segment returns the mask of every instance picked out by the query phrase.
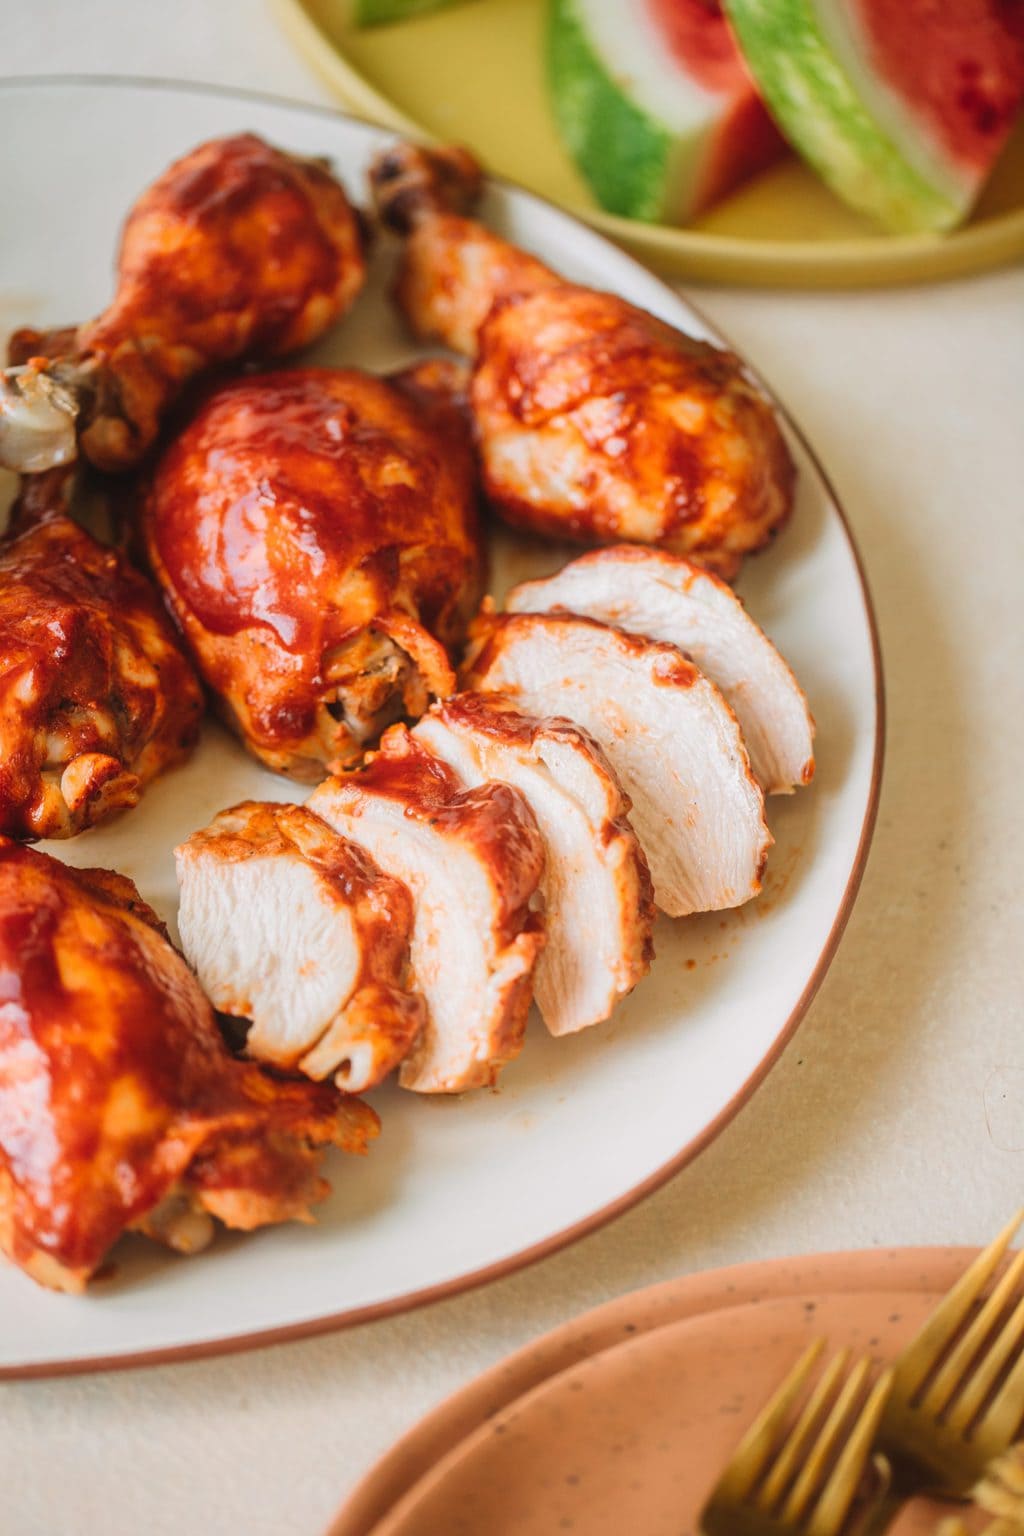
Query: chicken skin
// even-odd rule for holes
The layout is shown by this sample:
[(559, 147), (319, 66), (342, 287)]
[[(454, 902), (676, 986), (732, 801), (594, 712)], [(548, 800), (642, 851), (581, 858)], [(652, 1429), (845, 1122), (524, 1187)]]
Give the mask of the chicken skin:
[(103, 471), (123, 471), (137, 464), (154, 442), (163, 416), (189, 380), (219, 365), (245, 358), (273, 359), (309, 344), (350, 307), (366, 276), (361, 220), (324, 162), (285, 154), (251, 133), (207, 142), (171, 166), (141, 197), (128, 217), (121, 240), (116, 298), (104, 313), (86, 325), (45, 334), (26, 330), (12, 338), (9, 372), (0, 396), (0, 462), (23, 472), (39, 471), (73, 459), (77, 450)]
[(465, 150), (427, 150), (403, 143), (378, 155), (369, 177), (382, 221), (406, 237), (396, 287), (397, 301), (418, 338), (435, 338), (474, 359), (469, 398), (488, 500), (508, 523), (552, 537), (599, 545), (627, 540), (687, 555), (730, 580), (737, 574), (744, 555), (762, 547), (790, 515), (794, 468), (773, 412), (733, 355), (687, 335), (612, 294), (574, 285), (465, 215), (480, 191), (479, 170)]
[(120, 554), (100, 544), (60, 510), (41, 514), (23, 496), (20, 518), (25, 530), (0, 543), (0, 833), (27, 839), (71, 836), (136, 803), (145, 785), (188, 754), (197, 738), (203, 703), (200, 687), (152, 587)]
[(202, 673), (227, 718), (252, 752), (270, 767), (311, 782), (323, 777), (326, 764), (350, 764), (399, 715), (421, 715), (431, 697), (450, 693), (454, 680), (446, 647), (459, 644), (478, 598), (483, 571), (470, 442), (460, 413), (434, 394), (431, 370), (382, 379), (354, 370), (305, 369), (254, 376), (228, 383), (213, 392), (156, 465), (141, 514), (148, 557)]
[(0, 1248), (35, 1281), (58, 1290), (81, 1291), (122, 1231), (138, 1230), (189, 1254), (211, 1239), (214, 1217), (240, 1230), (287, 1220), (311, 1220), (309, 1207), (328, 1191), (318, 1171), (321, 1149), (332, 1144), (357, 1153), (377, 1131), (377, 1118), (368, 1107), (306, 1080), (280, 1080), (230, 1055), (199, 985), (130, 881), (109, 871), (72, 869), (44, 854), (0, 837), (0, 965), (4, 1002), (0, 1015)]

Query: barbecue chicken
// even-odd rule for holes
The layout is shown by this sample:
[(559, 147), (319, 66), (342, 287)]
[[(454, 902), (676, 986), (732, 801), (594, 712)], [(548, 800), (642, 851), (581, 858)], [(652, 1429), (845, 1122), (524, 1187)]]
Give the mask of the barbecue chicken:
[(466, 214), (481, 190), (478, 166), (466, 152), (400, 144), (379, 154), (370, 169), (371, 186), (382, 221), (405, 237), (396, 289), (397, 301), (418, 338), (434, 338), (474, 359), (469, 395), (487, 498), (507, 522), (545, 535), (588, 543), (641, 542), (688, 555), (729, 579), (736, 575), (744, 555), (763, 546), (791, 512), (794, 469), (772, 409), (732, 354), (688, 335), (614, 295), (570, 283)]

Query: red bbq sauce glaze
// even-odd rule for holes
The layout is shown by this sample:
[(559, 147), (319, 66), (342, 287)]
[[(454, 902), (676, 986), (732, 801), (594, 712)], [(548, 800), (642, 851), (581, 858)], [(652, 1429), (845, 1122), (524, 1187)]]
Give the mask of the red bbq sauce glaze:
[[(103, 546), (61, 512), (49, 512), (0, 546), (0, 750), (0, 833), (30, 837), (55, 835), (63, 829), (47, 821), (44, 771), (53, 772), (79, 753), (99, 752), (112, 755), (147, 778), (185, 755), (196, 741), (203, 702), (201, 692), (153, 587), (117, 552)], [(59, 763), (51, 762), (54, 734), (61, 742)]]
[(255, 1195), (263, 1217), (274, 1202), (296, 1215), (295, 1205), (322, 1192), (311, 1150), (316, 1143), (338, 1139), (342, 1100), (330, 1089), (309, 1083), (280, 1081), (228, 1055), (209, 1003), (155, 916), (129, 880), (106, 870), (72, 870), (51, 857), (0, 838), (0, 1197), (6, 1181), (8, 1210), (0, 1230), (9, 1257), (28, 1266), (41, 1254), (84, 1281), (125, 1227), (149, 1211), (185, 1176), (192, 1186)]
[[(631, 537), (630, 519), (622, 514), (623, 493), (660, 517), (660, 526), (643, 534), (644, 540), (686, 553), (732, 575), (739, 564), (737, 550), (757, 548), (790, 511), (793, 468), (770, 407), (747, 382), (736, 356), (677, 330), (616, 296), (567, 285), (500, 301), (492, 309), (480, 333), (481, 353), (471, 386), (473, 407), (481, 429), (485, 493), (510, 522), (549, 534), (592, 542), (615, 542)], [(550, 425), (558, 433), (570, 427), (590, 451), (574, 469), (571, 487), (549, 506), (543, 496), (524, 494), (505, 463), (488, 452), (488, 442), (520, 427), (541, 432)], [(686, 407), (691, 426), (671, 408), (674, 402)]]
[[(352, 370), (307, 369), (261, 375), (228, 383), (214, 393), (163, 456), (154, 476), (149, 503), (153, 542), (178, 600), (203, 628), (227, 636), (255, 626), (270, 629), (283, 649), (301, 655), (327, 636), (333, 644), (390, 608), (401, 581), (414, 577), (409, 597), (432, 616), (451, 618), (452, 603), (479, 560), (476, 523), (466, 491), (471, 472), (466, 445), (432, 431), (407, 400), (386, 382)], [(412, 573), (402, 555), (413, 554)]]
[(430, 824), (439, 834), (473, 845), (489, 868), (501, 874), (495, 883), (503, 928), (509, 936), (519, 931), (543, 870), (545, 854), (543, 841), (530, 805), (517, 789), (502, 783), (489, 783), (467, 790), (452, 768), (423, 747), (401, 724), (388, 730), (382, 738), (379, 751), (369, 754), (366, 765), (342, 780), (354, 791), (386, 796), (402, 804), (405, 816)]
[(482, 567), (470, 438), (462, 415), (442, 400), (431, 406), (397, 384), (354, 370), (305, 369), (237, 379), (215, 390), (161, 458), (152, 477), (143, 516), (149, 556), (208, 683), (231, 702), (257, 752), (304, 741), (319, 704), (332, 699), (339, 648), (373, 629), (387, 633), (427, 676), (431, 667), (449, 669), (443, 648), (458, 644), (478, 598)]
[(250, 133), (207, 142), (173, 165), (139, 198), (125, 224), (119, 256), (119, 288), (113, 305), (81, 334), (81, 350), (107, 353), (129, 338), (161, 337), (177, 349), (198, 348), (208, 360), (284, 352), (305, 343), (351, 302), (365, 278), (362, 229), (345, 193), (324, 163), (290, 156)]

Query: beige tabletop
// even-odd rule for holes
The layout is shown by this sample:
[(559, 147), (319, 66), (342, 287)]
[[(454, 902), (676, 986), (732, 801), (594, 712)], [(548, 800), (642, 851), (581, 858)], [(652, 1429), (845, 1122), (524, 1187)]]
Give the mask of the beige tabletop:
[[(1024, 863), (1024, 689), (1024, 270), (938, 286), (877, 293), (804, 295), (704, 289), (687, 290), (760, 369), (802, 424), (837, 485), (863, 552), (880, 619), (888, 686), (889, 746), (878, 831), (862, 891), (837, 959), (796, 1038), (761, 1090), (714, 1145), (658, 1194), (602, 1232), (502, 1283), (422, 1311), (338, 1335), (209, 1362), (117, 1374), (0, 1386), (0, 1532), (5, 1536), (316, 1533), (370, 1462), (441, 1397), (536, 1334), (618, 1293), (691, 1270), (774, 1255), (870, 1245), (983, 1241), (1003, 1223), (1024, 1192), (1024, 905), (1019, 894)], [(328, 97), (288, 46), (264, 0), (0, 0), (1, 73), (112, 73), (165, 76), (242, 85), (321, 103)]]

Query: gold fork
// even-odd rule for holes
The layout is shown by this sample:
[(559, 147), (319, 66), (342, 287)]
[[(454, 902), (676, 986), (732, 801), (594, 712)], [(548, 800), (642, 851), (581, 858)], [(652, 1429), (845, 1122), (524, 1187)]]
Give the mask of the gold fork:
[(872, 1362), (865, 1357), (852, 1361), (848, 1350), (834, 1356), (790, 1428), (791, 1413), (825, 1344), (819, 1339), (807, 1349), (747, 1431), (702, 1511), (700, 1527), (706, 1536), (838, 1536), (869, 1470), (876, 1474), (870, 1507), (880, 1502), (888, 1486), (888, 1466), (883, 1457), (872, 1457), (872, 1449), (891, 1383), (892, 1370), (885, 1370), (867, 1391)]
[(1017, 1254), (984, 1303), (979, 1301), (1024, 1218), (1022, 1210), (968, 1268), (895, 1363), (893, 1388), (882, 1419), (879, 1445), (897, 1464), (897, 1485), (908, 1486), (924, 1472), (939, 1491), (965, 1496), (993, 1458), (1007, 1449), (1016, 1438), (1024, 1412), (1024, 1298), (1013, 1300), (1024, 1275), (1024, 1251)]

